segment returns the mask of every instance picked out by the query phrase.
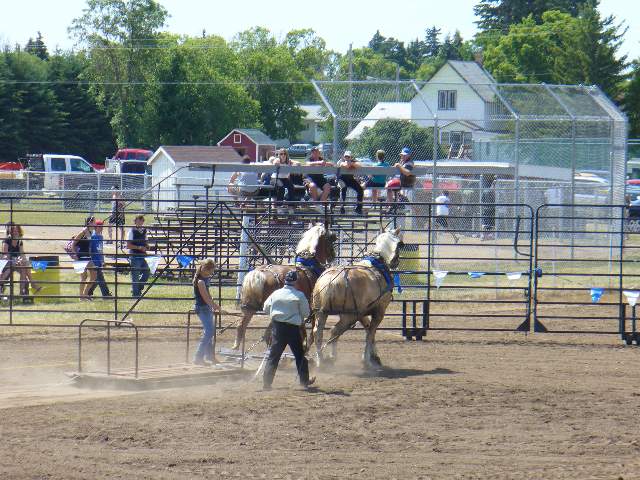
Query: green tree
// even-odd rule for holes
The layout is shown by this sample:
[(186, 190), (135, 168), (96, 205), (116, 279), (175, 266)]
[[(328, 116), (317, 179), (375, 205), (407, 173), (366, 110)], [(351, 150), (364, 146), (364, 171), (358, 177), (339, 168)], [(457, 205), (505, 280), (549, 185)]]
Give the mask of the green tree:
[[(329, 77), (333, 75), (335, 52), (326, 49), (326, 42), (311, 29), (300, 29), (288, 32), (283, 42), (289, 51), (299, 72), (308, 80), (314, 79), (319, 80)], [(317, 95), (311, 84), (307, 83), (303, 88), (301, 102), (306, 103), (313, 103), (318, 101)]]
[(49, 60), (49, 54), (46, 46), (44, 42), (41, 34), (38, 30), (36, 39), (34, 40), (30, 38), (25, 47), (25, 51), (29, 53), (33, 54), (43, 60)]
[(164, 26), (168, 15), (167, 10), (154, 0), (87, 0), (87, 6), (80, 17), (74, 19), (69, 31), (79, 42), (89, 47), (91, 58), (91, 67), (87, 73), (88, 77), (96, 83), (95, 94), (110, 117), (119, 146), (132, 146), (138, 144), (142, 136), (141, 112), (144, 106), (145, 90), (142, 84), (148, 79), (147, 72), (151, 71), (154, 64), (159, 29)]
[(51, 86), (48, 82), (48, 64), (36, 56), (23, 51), (16, 51), (4, 54), (6, 65), (10, 72), (9, 76), (14, 83), (8, 88), (6, 93), (11, 100), (13, 133), (15, 137), (14, 145), (9, 146), (10, 157), (14, 158), (29, 152), (43, 152), (60, 150), (64, 146), (63, 134), (67, 126), (67, 114), (61, 110), (61, 106)]
[(9, 52), (4, 53), (0, 53), (0, 161), (8, 161), (15, 160), (20, 153), (18, 148), (24, 144), (19, 127), (18, 116), (20, 97), (18, 89), (12, 72), (8, 62)]
[(252, 98), (260, 103), (260, 119), (266, 133), (273, 138), (295, 138), (303, 128), (302, 120), (304, 112), (297, 106), (304, 97), (305, 92), (304, 85), (306, 79), (298, 67), (287, 44), (279, 44), (273, 36), (266, 28), (256, 27), (240, 33), (236, 36), (232, 45), (242, 62), (246, 73), (247, 89)]
[(82, 82), (84, 72), (89, 65), (85, 53), (67, 53), (57, 53), (49, 58), (49, 78), (52, 82), (52, 89), (60, 105), (61, 110), (66, 113), (66, 121), (61, 133), (60, 143), (62, 144), (62, 151), (79, 155), (92, 161), (100, 163), (105, 157), (112, 154), (115, 148), (115, 141), (109, 120), (97, 104), (95, 99), (91, 94), (87, 85)]
[(598, 0), (481, 0), (474, 8), (474, 13), (481, 19), (477, 23), (481, 32), (492, 31), (503, 33), (507, 32), (510, 26), (521, 22), (530, 15), (536, 24), (542, 23), (543, 14), (547, 11), (554, 10), (566, 13), (572, 16), (578, 16), (581, 6), (590, 5), (595, 9), (598, 5)]
[(425, 35), (425, 42), (426, 52), (428, 56), (434, 57), (438, 54), (441, 44), (439, 38), (441, 33), (441, 29), (437, 28), (436, 26), (432, 26), (426, 30)]
[(385, 150), (387, 158), (396, 159), (403, 147), (408, 146), (413, 150), (413, 157), (419, 159), (428, 159), (433, 157), (433, 129), (420, 127), (411, 121), (405, 120), (384, 119), (379, 121), (371, 128), (366, 128), (360, 137), (349, 144), (349, 148), (358, 156), (375, 158), (375, 152), (381, 148)]
[(177, 145), (190, 144), (214, 145), (234, 127), (259, 127), (259, 103), (251, 98), (243, 84), (234, 80), (242, 77), (244, 70), (238, 57), (220, 37), (211, 36), (203, 38), (191, 38), (178, 43), (178, 38), (168, 38), (163, 43), (163, 56), (156, 68), (152, 85), (148, 91), (145, 113), (146, 142)]
[(574, 84), (597, 84), (610, 96), (617, 97), (625, 77), (626, 57), (617, 57), (622, 36), (612, 17), (601, 19), (597, 11), (590, 7), (585, 7), (577, 19), (559, 11), (551, 11), (543, 13), (541, 25), (537, 25), (533, 16), (526, 17), (521, 23), (511, 26), (508, 34), (504, 35), (495, 45), (489, 45), (484, 52), (484, 65), (499, 82), (516, 82)]
[(635, 61), (632, 65), (632, 71), (630, 80), (628, 83), (623, 101), (623, 107), (628, 117), (629, 123), (629, 136), (632, 138), (640, 138), (640, 61)]

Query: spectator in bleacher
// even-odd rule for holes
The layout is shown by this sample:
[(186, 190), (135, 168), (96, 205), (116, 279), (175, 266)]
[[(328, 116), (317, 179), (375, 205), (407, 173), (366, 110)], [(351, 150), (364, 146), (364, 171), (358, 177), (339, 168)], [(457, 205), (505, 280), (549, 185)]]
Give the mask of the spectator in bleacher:
[(209, 292), (210, 279), (215, 270), (215, 263), (213, 259), (207, 258), (197, 266), (193, 280), (194, 295), (195, 301), (194, 309), (203, 326), (202, 336), (194, 357), (193, 363), (197, 365), (207, 365), (215, 363), (215, 348), (216, 330), (213, 316), (213, 312), (220, 312), (220, 307), (212, 298)]
[(125, 203), (119, 191), (115, 189), (112, 194), (111, 209), (111, 214), (108, 219), (108, 234), (109, 240), (106, 242), (111, 245), (112, 241), (112, 225), (115, 225), (115, 229), (119, 229), (119, 239), (120, 243), (119, 247), (121, 248), (124, 243), (125, 208)]
[[(330, 196), (331, 186), (326, 176), (322, 174), (309, 174), (308, 177), (309, 194), (314, 201), (326, 202)], [(325, 162), (318, 147), (314, 146), (311, 150), (310, 156), (307, 161), (307, 165), (314, 166), (332, 166), (332, 162)]]
[(2, 259), (9, 261), (0, 273), (0, 292), (4, 291), (4, 284), (11, 274), (12, 270), (18, 272), (20, 279), (20, 294), (24, 296), (29, 295), (29, 284), (34, 292), (38, 292), (42, 287), (33, 281), (31, 273), (31, 267), (24, 252), (24, 246), (23, 239), (24, 235), (23, 228), (18, 224), (14, 222), (8, 222), (6, 225), (6, 236), (2, 244)]
[(78, 261), (86, 261), (87, 264), (80, 276), (79, 289), (79, 300), (90, 301), (89, 290), (96, 279), (96, 272), (91, 257), (91, 237), (94, 224), (96, 220), (94, 216), (89, 216), (85, 221), (84, 228), (77, 234), (73, 237), (72, 246), (72, 250), (76, 253)]
[[(399, 170), (399, 173), (386, 183), (387, 193), (387, 201), (390, 205), (394, 202), (398, 202), (398, 196), (403, 188), (411, 188), (415, 185), (416, 177), (412, 172), (414, 168), (414, 164), (411, 158), (411, 151), (408, 147), (404, 147), (401, 151), (400, 156), (400, 161), (392, 165)], [(394, 213), (396, 209), (394, 205), (389, 209), (389, 213)]]
[[(283, 200), (292, 201), (296, 201), (296, 196), (295, 187), (293, 182), (289, 173), (278, 173), (275, 182), (276, 200), (281, 203)], [(291, 160), (287, 149), (281, 148), (278, 152), (278, 157), (274, 160), (273, 165), (280, 166), (299, 165), (299, 162)]]
[(94, 225), (94, 230), (91, 236), (91, 242), (90, 247), (91, 259), (95, 273), (95, 282), (88, 288), (88, 296), (92, 297), (96, 287), (99, 287), (101, 292), (102, 297), (113, 297), (109, 290), (103, 273), (104, 264), (103, 245), (104, 241), (102, 233), (103, 229), (103, 221), (99, 219), (96, 219)]
[[(228, 189), (229, 193), (237, 197), (244, 198), (257, 196), (260, 188), (260, 182), (257, 172), (234, 172), (231, 177), (229, 182)], [(245, 155), (242, 160), (242, 164), (250, 164), (252, 161), (248, 155)]]
[(150, 276), (150, 271), (146, 259), (148, 244), (147, 231), (144, 227), (145, 219), (143, 215), (137, 215), (134, 220), (135, 226), (128, 231), (127, 238), (127, 248), (129, 249), (132, 286), (132, 295), (135, 299), (140, 297), (145, 284)]
[[(357, 204), (354, 212), (359, 215), (363, 215), (363, 205), (364, 191), (360, 183), (355, 178), (353, 173), (341, 174), (338, 179), (343, 182), (344, 186), (341, 191), (341, 199), (343, 203), (340, 209), (341, 214), (345, 213), (344, 203), (346, 199), (347, 189), (350, 188), (357, 194)], [(352, 155), (351, 151), (347, 150), (343, 153), (343, 157), (338, 164), (339, 169), (345, 169), (352, 172), (361, 166)]]
[[(386, 175), (373, 175), (368, 177), (362, 186), (365, 189), (369, 188), (372, 189), (372, 201), (377, 203), (379, 190), (385, 188), (386, 181), (387, 179)], [(390, 166), (385, 159), (385, 151), (380, 149), (376, 151), (376, 162), (375, 166), (380, 167), (388, 167)]]

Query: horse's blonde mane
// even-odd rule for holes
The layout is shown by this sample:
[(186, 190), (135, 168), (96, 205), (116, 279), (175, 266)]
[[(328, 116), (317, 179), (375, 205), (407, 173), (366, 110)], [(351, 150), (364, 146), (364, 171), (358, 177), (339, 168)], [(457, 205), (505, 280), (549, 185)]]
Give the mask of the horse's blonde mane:
[(384, 260), (387, 265), (389, 265), (394, 256), (397, 245), (401, 240), (401, 238), (391, 231), (387, 231), (377, 236), (376, 239), (376, 243), (373, 252), (379, 254)]
[(300, 254), (304, 252), (308, 252), (315, 255), (317, 249), (320, 238), (326, 233), (325, 228), (323, 224), (316, 224), (305, 232), (300, 240), (297, 245), (296, 250), (296, 254)]

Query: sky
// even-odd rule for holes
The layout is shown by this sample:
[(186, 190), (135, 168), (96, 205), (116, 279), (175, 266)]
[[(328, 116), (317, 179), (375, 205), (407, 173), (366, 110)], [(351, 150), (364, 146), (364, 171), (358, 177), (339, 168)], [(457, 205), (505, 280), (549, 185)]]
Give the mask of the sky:
[[(436, 24), (444, 33), (460, 30), (464, 39), (469, 39), (476, 31), (473, 7), (478, 0), (401, 0), (398, 4), (388, 0), (325, 0), (307, 3), (301, 0), (236, 0), (229, 2), (206, 0), (159, 0), (170, 14), (166, 31), (194, 36), (202, 34), (203, 28), (209, 34), (217, 34), (229, 40), (236, 33), (258, 25), (267, 27), (280, 39), (291, 29), (312, 28), (327, 42), (328, 48), (345, 54), (351, 43), (355, 49), (366, 45), (377, 29), (386, 37), (394, 37), (407, 43), (418, 37), (422, 38), (426, 28)], [(73, 48), (73, 41), (68, 37), (67, 28), (73, 19), (80, 16), (87, 0), (0, 0), (0, 45), (24, 44), (40, 30), (49, 50)], [(605, 15), (613, 15), (628, 27), (621, 53), (629, 55), (629, 59), (640, 58), (640, 3), (632, 0), (600, 0), (600, 12)]]

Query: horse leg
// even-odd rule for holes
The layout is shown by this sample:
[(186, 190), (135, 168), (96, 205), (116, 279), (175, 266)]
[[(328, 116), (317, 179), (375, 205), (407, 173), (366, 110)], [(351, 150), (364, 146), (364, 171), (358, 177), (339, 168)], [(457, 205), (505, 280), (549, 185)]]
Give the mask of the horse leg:
[(371, 322), (369, 328), (367, 329), (365, 349), (363, 359), (366, 367), (369, 368), (377, 369), (382, 366), (375, 344), (375, 337), (377, 329), (384, 317), (385, 309), (377, 309), (371, 316)]
[(337, 341), (340, 336), (346, 331), (352, 327), (360, 319), (355, 315), (340, 314), (340, 320), (336, 324), (331, 330), (331, 335), (329, 340), (326, 344), (331, 344), (332, 348), (332, 360), (334, 363), (337, 359)]
[(318, 311), (314, 314), (316, 322), (313, 330), (316, 346), (317, 357), (316, 361), (319, 368), (323, 360), (322, 355), (322, 346), (324, 329), (326, 321), (328, 315), (325, 312)]
[(236, 330), (236, 338), (232, 349), (236, 350), (240, 349), (242, 342), (245, 337), (247, 327), (251, 320), (255, 312), (248, 310), (243, 310), (243, 316), (241, 321)]

